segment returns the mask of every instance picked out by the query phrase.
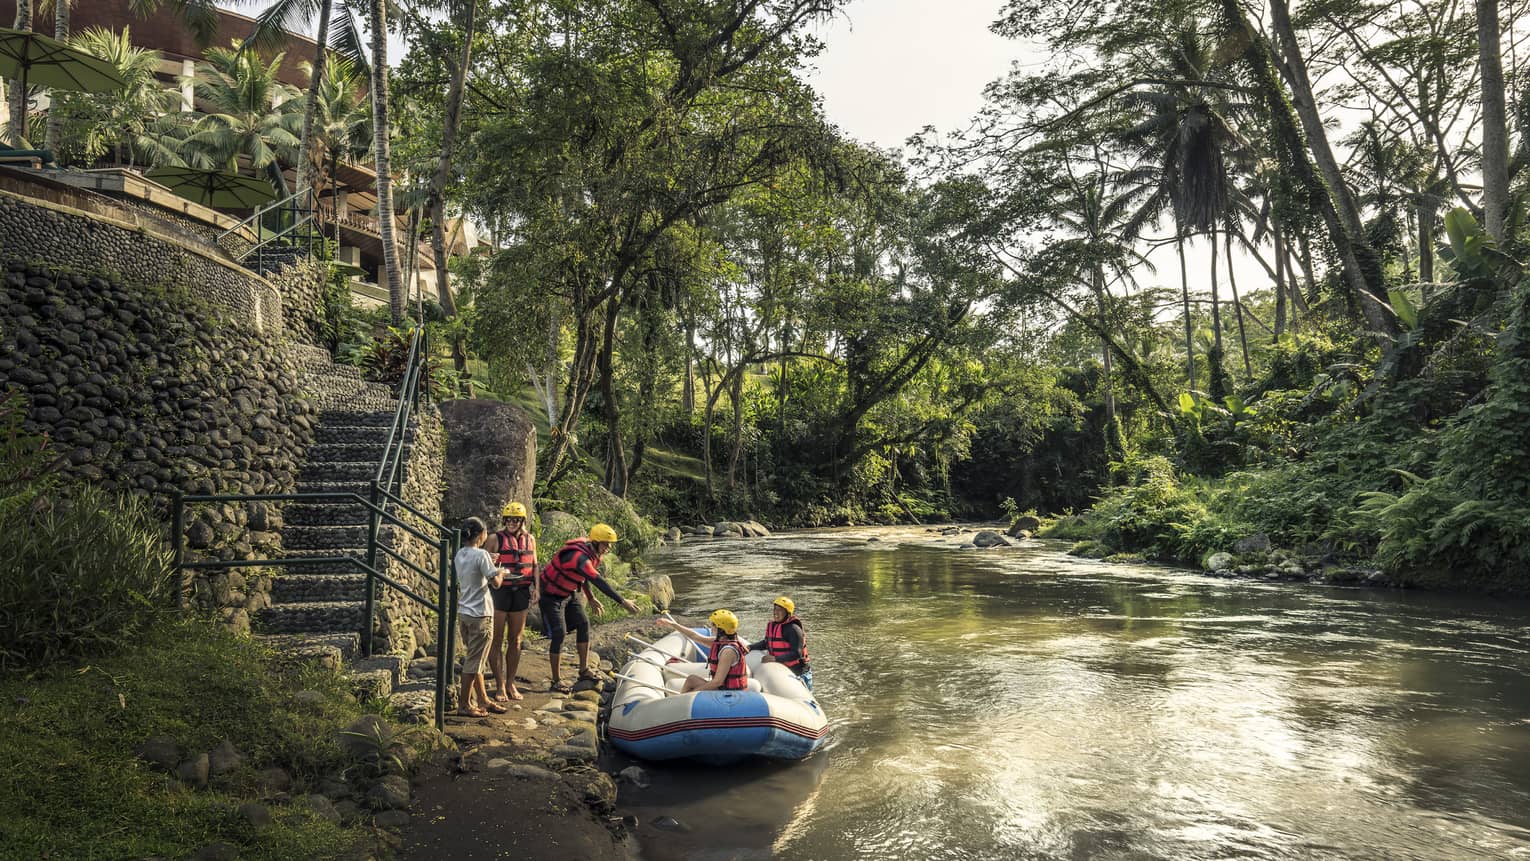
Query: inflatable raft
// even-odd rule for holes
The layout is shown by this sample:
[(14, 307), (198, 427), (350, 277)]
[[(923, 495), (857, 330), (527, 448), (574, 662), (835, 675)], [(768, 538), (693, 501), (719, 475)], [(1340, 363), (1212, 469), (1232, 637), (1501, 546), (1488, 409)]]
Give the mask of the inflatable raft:
[[(676, 631), (643, 649), (621, 670), (607, 726), (607, 737), (618, 749), (647, 760), (692, 758), (711, 764), (725, 764), (752, 756), (792, 760), (805, 758), (823, 746), (827, 735), (827, 720), (810, 690), (791, 670), (777, 663), (761, 663), (762, 653), (750, 653), (745, 660), (750, 673), (749, 690), (678, 693), (688, 674), (706, 676), (705, 654), (696, 645)], [(708, 629), (698, 628), (699, 633), (710, 635)]]

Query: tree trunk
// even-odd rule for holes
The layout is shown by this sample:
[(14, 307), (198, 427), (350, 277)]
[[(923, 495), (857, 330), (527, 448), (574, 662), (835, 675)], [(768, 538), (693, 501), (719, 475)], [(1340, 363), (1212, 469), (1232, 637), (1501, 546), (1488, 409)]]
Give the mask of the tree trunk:
[[(444, 192), (448, 179), (459, 125), (467, 72), (471, 65), (471, 52), (475, 29), (477, 0), (468, 0), (464, 13), (462, 50), (452, 70), (444, 111), (442, 144), (428, 194), (432, 229), (432, 246), (437, 276), (438, 300), (447, 318), (456, 317), (457, 311), (451, 290), (444, 236), (445, 230)], [(465, 370), (465, 353), (461, 358), (459, 372)]]
[[(1434, 270), (1434, 214), (1432, 206), (1422, 202), (1416, 206), (1416, 219), (1420, 260), (1419, 267), (1419, 279), (1425, 284), (1433, 283), (1435, 275)], [(1426, 301), (1430, 297), (1424, 296)]]
[(574, 355), (565, 389), (564, 401), (559, 421), (551, 430), (551, 445), (546, 464), (547, 486), (551, 486), (561, 474), (564, 460), (568, 458), (585, 400), (594, 377), (596, 342), (594, 309), (586, 308), (584, 300), (585, 288), (581, 286), (575, 289), (574, 316), (576, 332)]
[(602, 397), (602, 413), (605, 419), (607, 431), (607, 446), (605, 487), (618, 497), (626, 497), (628, 476), (625, 447), (620, 424), (620, 407), (614, 382), (614, 339), (619, 299), (614, 297), (607, 304), (603, 337), (598, 357), (599, 385)]
[[(1245, 55), (1262, 90), (1278, 139), (1283, 139), (1299, 184), (1310, 191), (1323, 216), (1330, 238), (1338, 252), (1344, 281), (1370, 328), (1384, 338), (1396, 335), (1396, 322), (1379, 297), (1385, 295), (1379, 257), (1365, 241), (1361, 217), (1327, 138), (1321, 116), (1318, 112), (1306, 65), (1290, 20), (1288, 0), (1271, 0), (1272, 23), (1284, 56), (1285, 81), (1290, 85), (1291, 103), (1286, 102), (1281, 80), (1274, 68), (1274, 51), (1249, 22), (1237, 0), (1221, 0), (1227, 21), (1242, 33), (1245, 43)], [(1320, 174), (1314, 176), (1309, 152)], [(1293, 103), (1297, 117), (1290, 116)]]
[(371, 0), (371, 46), (373, 55), (371, 89), (372, 113), (374, 128), (374, 157), (379, 231), (382, 245), (383, 273), (389, 296), (391, 320), (396, 324), (405, 320), (407, 299), (399, 270), (398, 250), (395, 241), (394, 209), (392, 193), (388, 89), (387, 38), (387, 0)]
[(733, 410), (732, 443), (727, 476), (727, 486), (730, 491), (735, 490), (737, 479), (736, 474), (742, 451), (742, 429), (743, 407), (742, 392), (745, 373), (741, 371), (735, 374), (730, 394)]
[(1483, 126), (1482, 169), (1484, 224), (1489, 236), (1501, 243), (1504, 239), (1504, 224), (1509, 194), (1509, 151), (1498, 0), (1475, 0), (1481, 82), (1481, 105)]
[[(54, 38), (61, 42), (67, 42), (70, 34), (69, 12), (72, 0), (53, 0), (54, 22)], [(57, 156), (61, 142), (62, 126), (62, 117), (51, 101), (46, 126), (45, 146)]]
[(1214, 227), (1208, 234), (1211, 249), (1210, 266), (1210, 283), (1213, 341), (1213, 345), (1208, 357), (1208, 393), (1213, 400), (1220, 403), (1228, 393), (1227, 378), (1223, 361), (1224, 353), (1219, 295), (1217, 231)]
[(1284, 333), (1287, 314), (1287, 293), (1285, 256), (1280, 229), (1277, 225), (1272, 228), (1272, 237), (1275, 259), (1275, 311), (1273, 341), (1278, 341)]
[[(1113, 390), (1112, 367), (1112, 357), (1108, 339), (1101, 335), (1102, 370), (1103, 374), (1102, 385), (1106, 424), (1107, 453), (1109, 448), (1110, 427), (1115, 423), (1115, 402)], [(1096, 298), (1099, 324), (1102, 331), (1108, 331), (1108, 318), (1103, 285), (1103, 272), (1097, 263), (1093, 269), (1093, 287)]]
[(685, 320), (686, 346), (685, 368), (681, 400), (682, 411), (687, 419), (693, 416), (695, 407), (695, 346), (696, 326), (692, 304), (692, 300), (688, 298)]
[(1196, 379), (1190, 299), (1188, 284), (1188, 276), (1184, 253), (1184, 239), (1182, 234), (1176, 234), (1176, 244), (1181, 274), (1184, 323), (1184, 333), (1186, 353), (1188, 384), (1190, 391), (1196, 390)]
[[(26, 123), (26, 112), (28, 101), (28, 88), (17, 78), (10, 81), (10, 132), (12, 145), (17, 148), (25, 147)], [(18, 0), (15, 14), (14, 29), (24, 31), (30, 30), (32, 22), (32, 0)]]
[(1233, 261), (1233, 232), (1229, 229), (1226, 234), (1226, 255), (1230, 289), (1233, 299), (1238, 328), (1242, 358), (1245, 369), (1245, 380), (1252, 380), (1252, 373), (1244, 320), (1243, 311), (1236, 283)]
[(313, 129), (317, 111), (320, 88), (327, 72), (329, 33), (333, 0), (320, 0), (318, 24), (315, 38), (316, 44), (310, 81), (306, 92), (304, 114), (300, 137), (301, 160), (297, 178), (297, 190), (301, 192), (313, 186), (317, 168), (313, 157), (314, 145)]

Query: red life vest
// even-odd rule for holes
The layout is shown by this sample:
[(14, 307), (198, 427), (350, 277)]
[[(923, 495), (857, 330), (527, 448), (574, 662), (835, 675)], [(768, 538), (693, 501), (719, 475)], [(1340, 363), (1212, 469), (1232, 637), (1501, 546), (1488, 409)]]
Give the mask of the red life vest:
[(543, 569), (541, 587), (543, 594), (559, 599), (573, 595), (584, 583), (598, 577), (598, 558), (591, 543), (586, 538), (576, 538), (569, 541), (554, 554)]
[[(808, 663), (805, 629), (800, 619), (793, 614), (781, 622), (772, 621), (768, 623), (765, 636), (767, 647), (771, 655), (775, 656), (778, 662), (794, 670)], [(784, 657), (792, 652), (792, 646), (782, 635), (784, 626), (796, 624), (802, 634), (802, 645), (798, 658), (788, 659)]]
[(523, 529), (513, 534), (504, 529), (497, 533), (499, 541), (499, 551), (496, 559), (497, 565), (510, 569), (512, 579), (507, 581), (507, 585), (516, 586), (529, 586), (535, 567), (535, 539)]
[(725, 640), (720, 638), (715, 640), (708, 657), (708, 672), (712, 677), (716, 675), (721, 650), (726, 647), (733, 647), (736, 651), (737, 656), (721, 686), (721, 690), (747, 690), (747, 670), (744, 657), (748, 647), (738, 639)]

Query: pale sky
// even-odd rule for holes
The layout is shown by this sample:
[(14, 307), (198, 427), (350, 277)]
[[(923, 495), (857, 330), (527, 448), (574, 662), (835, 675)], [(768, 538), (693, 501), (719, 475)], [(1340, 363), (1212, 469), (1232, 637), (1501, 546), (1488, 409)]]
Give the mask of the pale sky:
[(944, 134), (961, 129), (982, 105), (982, 87), (1004, 75), (1023, 46), (992, 34), (987, 27), (997, 16), (1003, 0), (853, 0), (838, 17), (814, 30), (826, 46), (808, 80), (824, 97), (826, 115), (852, 138), (883, 148), (897, 148), (928, 124)]
[[(982, 106), (984, 85), (1005, 75), (1016, 60), (1026, 66), (1041, 60), (1025, 43), (1001, 38), (987, 29), (999, 14), (1005, 0), (852, 0), (839, 16), (814, 31), (825, 47), (807, 80), (823, 95), (826, 116), (852, 138), (882, 148), (902, 148), (905, 140), (930, 124), (943, 136), (963, 128)], [(1173, 248), (1165, 245), (1147, 255), (1157, 271), (1137, 273), (1141, 286), (1165, 285), (1179, 290), (1179, 267)], [(1271, 286), (1269, 277), (1254, 259), (1241, 251), (1233, 258), (1240, 294)], [(1205, 289), (1211, 256), (1203, 238), (1190, 243), (1186, 255), (1192, 292)], [(1222, 262), (1222, 298), (1231, 299)], [(1151, 232), (1167, 236), (1167, 228)]]

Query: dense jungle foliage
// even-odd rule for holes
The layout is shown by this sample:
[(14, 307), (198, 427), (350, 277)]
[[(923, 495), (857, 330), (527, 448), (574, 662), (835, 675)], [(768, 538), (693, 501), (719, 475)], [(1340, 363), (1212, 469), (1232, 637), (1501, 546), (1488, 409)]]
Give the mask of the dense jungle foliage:
[[(1070, 514), (1053, 531), (1083, 539), (1087, 550), (1193, 562), (1254, 532), (1315, 559), (1377, 562), (1405, 581), (1445, 586), (1523, 588), (1526, 578), (1525, 334), (1526, 83), (1519, 74), (1521, 6), (1416, 0), (1394, 3), (1201, 0), (996, 0), (994, 29), (1026, 60), (985, 90), (985, 106), (961, 132), (917, 136), (898, 154), (849, 139), (826, 115), (804, 72), (821, 49), (814, 24), (847, 11), (835, 0), (446, 0), (411, 10), (366, 3), (345, 14), (343, 45), (371, 34), (371, 63), (333, 63), (316, 93), (318, 146), (328, 160), (372, 158), (381, 174), (400, 176), (397, 207), (438, 250), (453, 213), (487, 229), (488, 250), (453, 263), (451, 291), (412, 311), (389, 260), (393, 324), (410, 314), (431, 319), (451, 354), (437, 381), (444, 391), (518, 401), (536, 413), (544, 431), (539, 496), (558, 501), (596, 483), (660, 522), (752, 516), (785, 526), (1021, 513)], [(335, 343), (378, 365), (401, 343), (398, 332), (367, 344), (367, 327), (339, 320)], [(379, 33), (391, 25), (410, 48), (392, 68)], [(354, 99), (366, 74), (378, 99)]]

